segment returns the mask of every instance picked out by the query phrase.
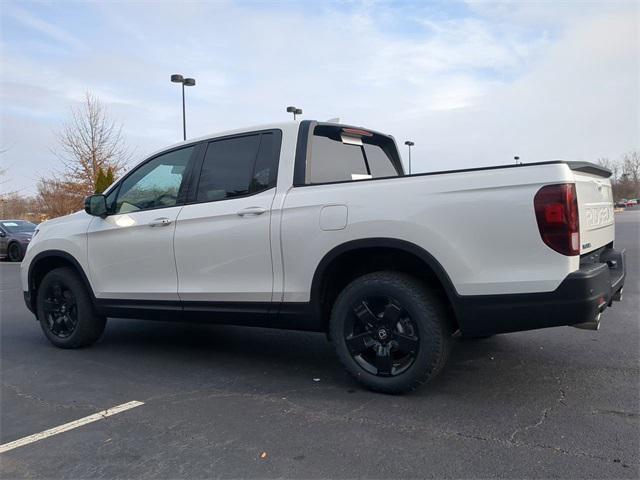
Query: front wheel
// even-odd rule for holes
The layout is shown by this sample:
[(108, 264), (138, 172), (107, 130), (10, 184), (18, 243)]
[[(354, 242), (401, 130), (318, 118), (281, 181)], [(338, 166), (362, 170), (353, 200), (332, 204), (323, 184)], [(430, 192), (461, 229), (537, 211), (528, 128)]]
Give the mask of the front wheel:
[(64, 267), (55, 269), (46, 274), (39, 286), (37, 293), (37, 318), (46, 337), (55, 345), (61, 348), (78, 348), (91, 345), (100, 338), (105, 328), (106, 318), (96, 313), (89, 293), (83, 282), (72, 268)]
[(451, 345), (451, 326), (444, 307), (438, 298), (423, 283), (408, 275), (395, 272), (375, 272), (358, 278), (350, 283), (338, 297), (333, 308), (330, 321), (330, 334), (341, 361), (351, 375), (369, 389), (387, 393), (402, 393), (413, 390), (436, 376), (445, 365)]

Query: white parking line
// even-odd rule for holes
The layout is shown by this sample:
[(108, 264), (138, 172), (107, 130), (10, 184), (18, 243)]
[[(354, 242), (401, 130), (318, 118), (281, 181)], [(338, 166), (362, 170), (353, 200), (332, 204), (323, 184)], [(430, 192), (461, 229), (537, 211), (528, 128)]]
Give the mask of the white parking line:
[(44, 431), (36, 434), (32, 435), (4, 444), (0, 445), (0, 453), (8, 451), (28, 444), (33, 443), (48, 437), (62, 433), (67, 431), (105, 418), (139, 406), (144, 404), (144, 402), (136, 401), (132, 401), (127, 403), (116, 406), (88, 416)]

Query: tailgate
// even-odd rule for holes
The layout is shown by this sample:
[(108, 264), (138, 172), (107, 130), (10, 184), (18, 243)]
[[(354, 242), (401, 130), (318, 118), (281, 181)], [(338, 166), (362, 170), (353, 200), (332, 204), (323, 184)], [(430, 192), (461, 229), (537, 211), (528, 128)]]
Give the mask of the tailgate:
[(581, 254), (587, 253), (604, 246), (613, 241), (615, 236), (614, 229), (613, 197), (611, 185), (609, 178), (595, 172), (574, 171), (573, 172), (575, 180), (579, 212)]

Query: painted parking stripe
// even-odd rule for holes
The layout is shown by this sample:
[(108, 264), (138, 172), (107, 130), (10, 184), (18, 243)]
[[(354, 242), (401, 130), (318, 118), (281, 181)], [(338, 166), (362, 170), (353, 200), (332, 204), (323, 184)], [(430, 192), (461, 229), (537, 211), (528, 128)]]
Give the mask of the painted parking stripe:
[(139, 406), (144, 404), (144, 402), (136, 401), (132, 401), (96, 413), (80, 419), (52, 428), (36, 434), (32, 435), (4, 444), (0, 445), (0, 453), (6, 452), (11, 450), (67, 431), (108, 417)]

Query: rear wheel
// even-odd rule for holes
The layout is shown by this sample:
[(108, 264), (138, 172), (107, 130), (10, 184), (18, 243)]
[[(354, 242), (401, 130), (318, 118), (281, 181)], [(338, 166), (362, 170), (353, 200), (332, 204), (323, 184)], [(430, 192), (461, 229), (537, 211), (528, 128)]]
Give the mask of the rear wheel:
[(62, 348), (77, 348), (90, 345), (99, 339), (105, 328), (106, 318), (96, 314), (89, 294), (83, 282), (72, 268), (65, 267), (55, 269), (46, 274), (39, 286), (37, 293), (37, 315), (42, 329), (48, 339), (55, 345)]
[(7, 251), (8, 260), (12, 262), (19, 262), (21, 261), (23, 257), (21, 249), (19, 244), (17, 243), (11, 243), (8, 247), (8, 253)]
[(451, 343), (451, 326), (444, 307), (437, 297), (421, 282), (405, 274), (393, 272), (376, 272), (357, 278), (338, 296), (331, 315), (330, 325), (331, 337), (341, 361), (352, 376), (361, 383), (372, 390), (390, 393), (401, 393), (413, 390), (437, 375), (446, 363)]

